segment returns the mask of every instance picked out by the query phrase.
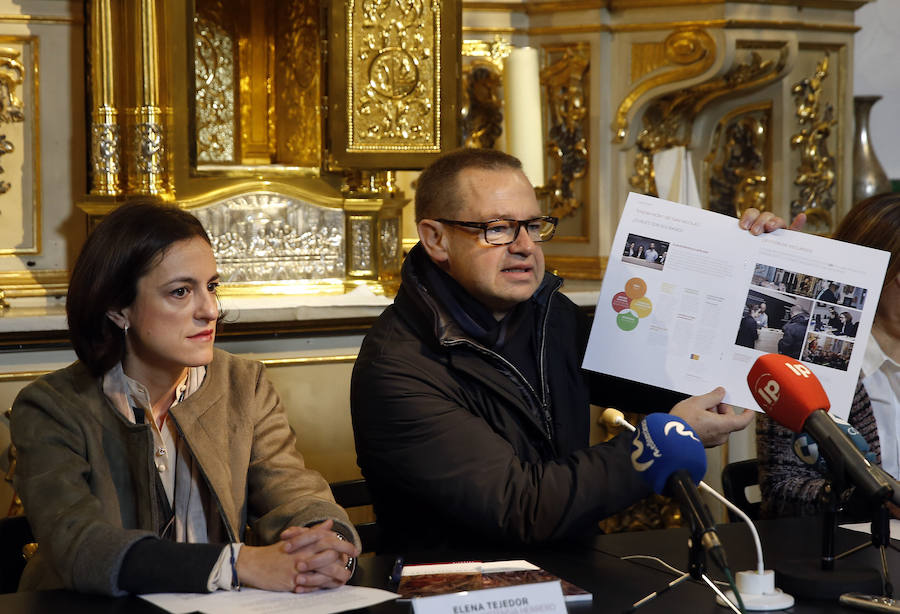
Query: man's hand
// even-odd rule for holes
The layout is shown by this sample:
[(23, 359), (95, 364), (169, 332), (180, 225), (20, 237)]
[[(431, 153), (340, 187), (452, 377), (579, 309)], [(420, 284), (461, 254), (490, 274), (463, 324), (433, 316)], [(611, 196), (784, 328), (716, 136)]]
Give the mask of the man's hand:
[(270, 591), (291, 591), (297, 593), (308, 592), (324, 588), (337, 588), (349, 580), (351, 572), (346, 566), (349, 558), (359, 556), (359, 549), (351, 542), (342, 540), (331, 530), (333, 522), (329, 520), (312, 527), (290, 527), (281, 533), (281, 541), (262, 547), (243, 546), (236, 563), (239, 581), (245, 585)]
[(703, 395), (691, 397), (680, 402), (673, 407), (669, 413), (683, 419), (690, 425), (700, 438), (705, 447), (711, 447), (720, 445), (726, 442), (730, 433), (744, 429), (753, 419), (755, 412), (747, 410), (740, 414), (736, 414), (732, 406), (721, 403), (726, 391), (720, 386), (710, 392)]
[(806, 222), (806, 216), (803, 212), (796, 216), (788, 228), (786, 224), (785, 220), (768, 211), (762, 212), (754, 208), (748, 208), (743, 213), (739, 221), (740, 228), (747, 230), (754, 235), (771, 232), (780, 228), (787, 228), (790, 230), (800, 230)]

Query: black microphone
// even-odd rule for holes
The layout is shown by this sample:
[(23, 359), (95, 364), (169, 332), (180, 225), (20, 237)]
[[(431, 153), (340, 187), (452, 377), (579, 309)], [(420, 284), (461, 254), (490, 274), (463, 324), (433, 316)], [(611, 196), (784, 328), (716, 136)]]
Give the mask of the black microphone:
[(779, 354), (765, 354), (757, 359), (747, 376), (748, 384), (755, 399), (762, 409), (778, 423), (796, 433), (805, 432), (814, 438), (836, 480), (847, 477), (863, 496), (873, 502), (879, 503), (888, 500), (894, 493), (890, 482), (884, 479), (885, 473), (867, 460), (847, 435), (826, 412), (831, 406), (824, 390), (815, 375), (804, 365), (795, 359)]
[(728, 569), (726, 558), (711, 513), (701, 498), (697, 488), (706, 471), (706, 456), (704, 448), (697, 435), (686, 422), (675, 416), (662, 413), (654, 413), (646, 416), (639, 424), (632, 443), (632, 464), (656, 493), (673, 497), (678, 501), (684, 516), (688, 518), (694, 535), (716, 565), (724, 571)]

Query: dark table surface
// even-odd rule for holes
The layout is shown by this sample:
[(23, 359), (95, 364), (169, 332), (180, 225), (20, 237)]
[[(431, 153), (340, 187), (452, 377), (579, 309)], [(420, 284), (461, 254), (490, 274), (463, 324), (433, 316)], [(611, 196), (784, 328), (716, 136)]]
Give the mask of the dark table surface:
[[(622, 560), (621, 556), (640, 554), (656, 555), (678, 569), (688, 570), (688, 531), (684, 529), (602, 535), (592, 541), (559, 549), (512, 553), (507, 557), (489, 556), (484, 559), (509, 558), (524, 558), (592, 592), (594, 596), (593, 604), (570, 604), (570, 613), (623, 612), (633, 603), (652, 591), (661, 589), (676, 576), (656, 563), (644, 561)], [(77, 594), (70, 591), (43, 591), (0, 595), (0, 610), (3, 614), (96, 613), (160, 614), (161, 610), (135, 596), (117, 599)], [(791, 519), (758, 523), (768, 569), (789, 559), (817, 559), (821, 552), (821, 523), (815, 519)], [(668, 591), (638, 610), (643, 614), (683, 613), (697, 614), (729, 612), (716, 604), (711, 589), (704, 584), (690, 580)], [(719, 532), (732, 569), (736, 571), (756, 569), (755, 547), (746, 525), (736, 523), (719, 526)], [(394, 562), (393, 556), (374, 556), (361, 559), (352, 583), (390, 589), (388, 578)], [(833, 601), (803, 599), (786, 611), (792, 614), (846, 612), (853, 611)], [(868, 566), (880, 570), (880, 554), (875, 548), (869, 547), (838, 562), (836, 566)], [(837, 553), (869, 540), (867, 535), (839, 529), (837, 536)], [(408, 603), (389, 602), (366, 609), (367, 614), (405, 614), (412, 611)], [(892, 580), (900, 588), (900, 553), (889, 548), (887, 554)], [(724, 579), (716, 569), (708, 569), (712, 579)], [(442, 553), (437, 560), (449, 560), (450, 553)], [(473, 559), (472, 553), (466, 553), (457, 558)]]

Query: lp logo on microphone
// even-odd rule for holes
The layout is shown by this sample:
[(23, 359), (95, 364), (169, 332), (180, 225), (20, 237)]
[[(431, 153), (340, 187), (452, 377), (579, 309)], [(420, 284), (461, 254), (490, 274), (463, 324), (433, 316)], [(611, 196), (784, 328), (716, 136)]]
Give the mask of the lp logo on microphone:
[(755, 388), (757, 395), (757, 401), (766, 409), (771, 409), (777, 402), (780, 396), (780, 384), (768, 373), (763, 373), (757, 380)]

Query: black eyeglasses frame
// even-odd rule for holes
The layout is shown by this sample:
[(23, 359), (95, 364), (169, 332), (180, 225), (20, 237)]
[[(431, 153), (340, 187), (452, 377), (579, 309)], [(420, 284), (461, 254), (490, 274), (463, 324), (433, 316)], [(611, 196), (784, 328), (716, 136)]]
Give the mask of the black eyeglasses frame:
[[(536, 240), (531, 237), (532, 242), (546, 242), (551, 240), (555, 235), (556, 229), (560, 218), (553, 216), (539, 216), (525, 220), (518, 220), (507, 218), (501, 218), (478, 222), (445, 219), (443, 218), (434, 218), (435, 221), (446, 224), (471, 228), (480, 229), (482, 233), (485, 243), (492, 246), (500, 246), (512, 244), (517, 240), (520, 230), (529, 224), (538, 220), (552, 224), (553, 229), (549, 236), (545, 239), (540, 239)], [(487, 231), (490, 225), (497, 222), (511, 222), (517, 224), (512, 240), (502, 243), (493, 243), (488, 240), (487, 235)]]

